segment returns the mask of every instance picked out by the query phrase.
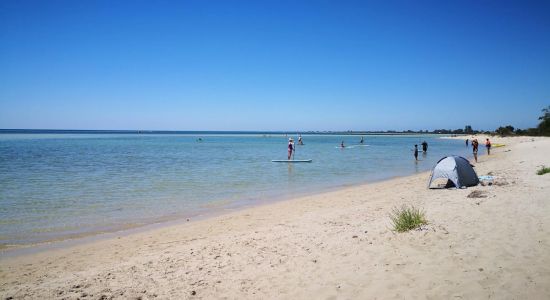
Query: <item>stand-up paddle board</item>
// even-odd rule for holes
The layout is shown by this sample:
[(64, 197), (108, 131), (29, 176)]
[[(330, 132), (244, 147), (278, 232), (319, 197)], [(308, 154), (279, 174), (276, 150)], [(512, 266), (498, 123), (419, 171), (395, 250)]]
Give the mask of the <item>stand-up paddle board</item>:
[(272, 160), (272, 162), (276, 162), (293, 163), (311, 163), (312, 161), (312, 159), (308, 159), (310, 160)]
[(340, 149), (344, 149), (342, 148), (348, 149), (352, 149), (358, 147), (367, 147), (370, 145), (351, 145), (349, 146), (342, 147), (340, 146), (335, 146), (335, 148)]

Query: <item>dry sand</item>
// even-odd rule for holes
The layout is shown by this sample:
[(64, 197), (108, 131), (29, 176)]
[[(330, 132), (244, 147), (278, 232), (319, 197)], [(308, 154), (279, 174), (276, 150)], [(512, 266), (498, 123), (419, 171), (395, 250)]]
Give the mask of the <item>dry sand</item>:
[[(483, 299), (550, 299), (550, 174), (539, 176), (534, 173), (543, 164), (550, 166), (550, 138), (507, 138), (492, 141), (507, 146), (493, 149), (492, 156), (481, 156), (476, 167), (477, 175), (494, 174), (496, 184), (465, 189), (431, 190), (426, 189), (428, 173), (334, 191), (258, 207), (212, 218), (19, 257), (5, 257), (0, 260), (0, 295), (4, 298), (64, 298), (69, 299), (152, 298), (193, 299), (197, 298), (260, 299)], [(424, 209), (430, 223), (422, 229), (400, 234), (392, 232), (388, 215), (393, 208), (404, 204), (413, 204)], [(482, 191), (487, 198), (467, 198), (472, 191)]]

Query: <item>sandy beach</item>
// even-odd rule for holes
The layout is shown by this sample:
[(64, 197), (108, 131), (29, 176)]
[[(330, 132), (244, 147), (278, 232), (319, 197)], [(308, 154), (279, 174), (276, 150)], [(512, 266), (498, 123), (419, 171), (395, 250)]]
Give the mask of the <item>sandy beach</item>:
[[(495, 178), (494, 185), (461, 189), (426, 189), (429, 172), (371, 184), (349, 187), (335, 191), (278, 202), (198, 221), (184, 223), (33, 254), (0, 258), (0, 296), (4, 299), (203, 299), (223, 298), (231, 299), (550, 299), (550, 174), (540, 176), (535, 173), (542, 165), (550, 166), (550, 138), (512, 137), (507, 138), (491, 138), (492, 142), (506, 145), (492, 150), (492, 154), (480, 156), (475, 168), (478, 175), (492, 174)], [(420, 229), (405, 233), (392, 232), (388, 214), (403, 203), (424, 209), (429, 224)], [(481, 191), (483, 198), (467, 198), (472, 191)], [(479, 136), (480, 152), (485, 154), (484, 137)]]

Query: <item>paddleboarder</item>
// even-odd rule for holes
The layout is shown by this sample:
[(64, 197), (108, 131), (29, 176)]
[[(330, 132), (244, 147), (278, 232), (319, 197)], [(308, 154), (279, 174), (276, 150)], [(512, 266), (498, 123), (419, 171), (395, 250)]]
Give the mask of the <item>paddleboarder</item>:
[(288, 149), (288, 160), (290, 160), (294, 151), (294, 142), (292, 138), (289, 138)]

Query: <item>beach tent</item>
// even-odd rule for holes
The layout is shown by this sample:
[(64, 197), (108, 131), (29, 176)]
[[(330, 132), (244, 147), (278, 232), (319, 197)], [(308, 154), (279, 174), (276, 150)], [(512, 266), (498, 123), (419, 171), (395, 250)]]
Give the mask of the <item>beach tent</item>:
[(436, 179), (441, 178), (448, 179), (448, 186), (455, 186), (456, 188), (472, 186), (479, 184), (479, 180), (477, 175), (472, 166), (467, 159), (459, 156), (447, 156), (440, 159), (433, 169), (428, 186), (430, 189), (432, 182)]

